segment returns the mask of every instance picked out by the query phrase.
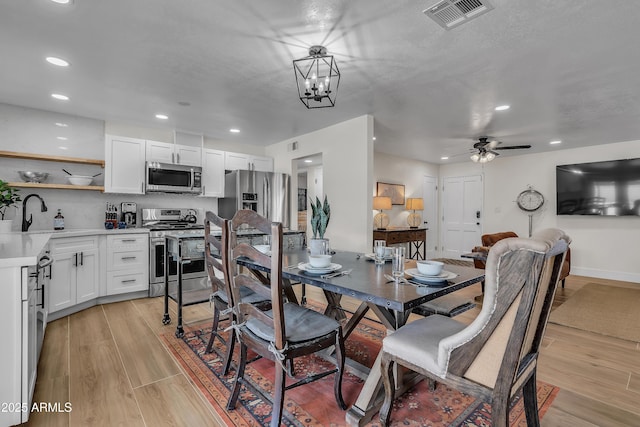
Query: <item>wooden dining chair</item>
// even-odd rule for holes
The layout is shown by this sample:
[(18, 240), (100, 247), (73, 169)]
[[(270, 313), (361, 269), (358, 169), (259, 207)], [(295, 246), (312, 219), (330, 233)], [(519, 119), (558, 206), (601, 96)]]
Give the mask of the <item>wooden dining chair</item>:
[[(248, 349), (274, 362), (275, 378), (272, 405), (272, 415), (270, 425), (274, 427), (279, 426), (281, 422), (285, 391), (335, 373), (334, 390), (335, 398), (340, 409), (347, 409), (342, 396), (341, 386), (344, 364), (344, 345), (342, 329), (338, 322), (320, 313), (285, 300), (283, 293), (282, 268), (282, 246), (283, 236), (281, 223), (273, 223), (250, 210), (239, 210), (229, 222), (229, 259), (228, 268), (231, 286), (232, 301), (240, 301), (239, 293), (242, 286), (252, 289), (255, 293), (271, 298), (271, 310), (265, 312), (250, 304), (240, 302), (234, 305), (234, 313), (238, 317), (234, 328), (241, 346), (240, 357), (232, 391), (227, 406), (228, 410), (234, 410), (242, 384), (267, 401), (271, 400), (265, 394), (244, 377)], [(335, 346), (336, 368), (307, 377), (286, 386), (286, 366), (294, 358), (314, 353)], [(248, 244), (238, 242), (238, 231), (247, 226), (255, 229), (271, 236), (271, 255), (264, 254)], [(250, 261), (258, 269), (269, 272), (269, 280), (260, 280), (258, 276), (242, 269), (238, 263), (239, 258)]]
[[(208, 275), (212, 288), (211, 302), (213, 307), (213, 320), (211, 334), (205, 352), (210, 353), (215, 349), (214, 342), (216, 338), (226, 347), (226, 354), (221, 354), (216, 350), (219, 357), (223, 359), (223, 375), (227, 374), (230, 369), (235, 342), (235, 336), (232, 332), (227, 339), (220, 334), (219, 325), (221, 315), (228, 315), (233, 322), (232, 302), (227, 270), (228, 233), (228, 220), (220, 217), (215, 213), (207, 211), (205, 215), (205, 259)], [(268, 298), (254, 292), (248, 288), (241, 288), (240, 293), (243, 302), (254, 304), (260, 304), (270, 302)], [(212, 234), (212, 230), (220, 231), (220, 238)]]
[(382, 347), (382, 375), (385, 388), (385, 399), (380, 412), (380, 422), (388, 426), (394, 395), (394, 365), (399, 364), (423, 375), (431, 382), (442, 383), (484, 400), (491, 405), (492, 426), (509, 426), (509, 404), (516, 393), (522, 390), (528, 426), (539, 426), (539, 421), (536, 394), (536, 370), (538, 353), (559, 278), (559, 274), (570, 239), (560, 229), (547, 229), (535, 234), (532, 238), (506, 238), (491, 247), (486, 263), (485, 294), (481, 312), (471, 324), (467, 325), (450, 318), (434, 315), (409, 323), (384, 339)]

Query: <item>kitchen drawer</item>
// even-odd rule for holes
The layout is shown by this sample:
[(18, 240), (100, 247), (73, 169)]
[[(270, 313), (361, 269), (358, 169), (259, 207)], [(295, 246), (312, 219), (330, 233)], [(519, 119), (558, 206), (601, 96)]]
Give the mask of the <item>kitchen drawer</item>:
[(144, 271), (136, 272), (126, 271), (107, 272), (107, 294), (109, 295), (133, 292), (138, 291), (146, 291), (149, 287), (148, 277)]
[(98, 236), (86, 236), (84, 237), (68, 237), (56, 239), (53, 239), (51, 245), (51, 251), (54, 253), (81, 252), (87, 250), (98, 249)]
[(107, 236), (107, 248), (110, 250), (130, 250), (135, 249), (148, 250), (148, 240), (149, 238), (147, 234), (125, 234), (123, 235), (117, 235)]
[(148, 267), (148, 254), (145, 250), (135, 249), (133, 250), (108, 250), (107, 269), (108, 271), (121, 270), (127, 269), (132, 270), (142, 270)]

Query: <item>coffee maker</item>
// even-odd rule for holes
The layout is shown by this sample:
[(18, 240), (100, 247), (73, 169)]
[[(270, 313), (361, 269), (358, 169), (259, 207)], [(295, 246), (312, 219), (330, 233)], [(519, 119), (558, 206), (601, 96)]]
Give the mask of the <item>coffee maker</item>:
[(125, 223), (127, 228), (136, 227), (137, 223), (137, 204), (133, 202), (122, 202), (121, 205), (121, 217), (122, 215), (121, 221)]

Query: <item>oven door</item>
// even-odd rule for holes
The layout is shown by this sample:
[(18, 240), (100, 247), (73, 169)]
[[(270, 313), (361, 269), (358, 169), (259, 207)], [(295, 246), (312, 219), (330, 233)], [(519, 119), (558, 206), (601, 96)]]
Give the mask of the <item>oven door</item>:
[(164, 192), (187, 193), (201, 193), (201, 168), (192, 166), (187, 166), (153, 162), (147, 162), (146, 167), (146, 172), (147, 192)]
[[(150, 242), (150, 290), (149, 294), (151, 297), (164, 295), (165, 271), (164, 259), (165, 251), (165, 237), (151, 237)], [(195, 279), (207, 276), (206, 267), (204, 259), (195, 259), (190, 262), (183, 264), (183, 279)], [(169, 281), (177, 281), (177, 262), (169, 258)], [(198, 246), (192, 250), (201, 250)]]

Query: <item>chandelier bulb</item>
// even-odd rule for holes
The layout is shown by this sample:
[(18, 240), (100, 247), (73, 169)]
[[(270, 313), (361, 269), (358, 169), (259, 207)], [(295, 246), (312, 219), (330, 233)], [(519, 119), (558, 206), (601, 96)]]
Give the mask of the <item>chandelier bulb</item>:
[(310, 87), (310, 83), (309, 79), (305, 79), (305, 88), (308, 90)]

